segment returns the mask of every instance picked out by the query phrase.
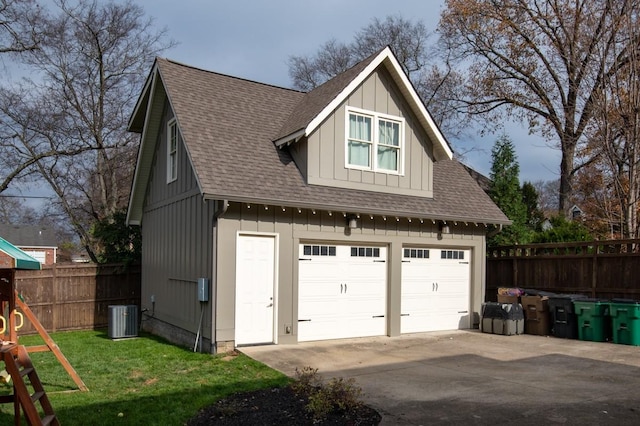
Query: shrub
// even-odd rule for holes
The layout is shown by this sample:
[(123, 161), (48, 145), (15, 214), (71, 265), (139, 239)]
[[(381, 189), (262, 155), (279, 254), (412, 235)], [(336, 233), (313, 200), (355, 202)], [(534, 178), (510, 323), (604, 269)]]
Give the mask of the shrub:
[(361, 397), (362, 393), (362, 389), (355, 384), (355, 379), (333, 378), (326, 384), (323, 383), (322, 378), (318, 375), (317, 370), (310, 367), (305, 367), (301, 370), (296, 369), (296, 379), (291, 386), (296, 395), (306, 397), (308, 401), (306, 408), (312, 415), (315, 420), (320, 420), (326, 418), (330, 413), (335, 411), (346, 412), (353, 412), (362, 406)]

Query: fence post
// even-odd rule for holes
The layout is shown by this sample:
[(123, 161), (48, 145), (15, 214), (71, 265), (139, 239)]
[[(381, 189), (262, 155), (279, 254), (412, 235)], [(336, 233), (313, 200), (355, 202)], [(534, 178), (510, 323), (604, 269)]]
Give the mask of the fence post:
[(597, 273), (598, 259), (599, 245), (595, 244), (592, 260), (591, 281), (591, 297), (595, 299), (597, 294)]
[(512, 257), (513, 277), (513, 283), (512, 287), (518, 287), (518, 264), (517, 251), (515, 248), (512, 253)]
[(52, 306), (51, 305), (52, 313), (52, 332), (57, 332), (58, 315), (57, 300), (59, 283), (57, 277), (57, 269), (58, 265), (53, 263), (52, 268), (52, 279), (53, 283), (52, 288), (52, 298), (51, 302)]

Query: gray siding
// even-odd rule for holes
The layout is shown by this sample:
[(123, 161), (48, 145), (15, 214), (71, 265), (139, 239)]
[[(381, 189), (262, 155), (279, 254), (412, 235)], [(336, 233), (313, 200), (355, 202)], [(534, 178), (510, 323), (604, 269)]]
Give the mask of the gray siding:
[[(218, 245), (225, 248), (218, 253), (217, 290), (218, 303), (216, 317), (216, 339), (219, 343), (234, 341), (235, 283), (235, 264), (236, 242), (239, 233), (258, 233), (277, 234), (279, 238), (278, 259), (278, 279), (276, 300), (277, 316), (277, 343), (297, 343), (297, 307), (298, 247), (301, 242), (316, 241), (328, 241), (346, 244), (362, 243), (383, 245), (389, 247), (387, 326), (388, 334), (393, 336), (400, 333), (401, 262), (403, 245), (431, 247), (447, 247), (472, 249), (470, 305), (473, 312), (479, 313), (484, 298), (485, 250), (484, 227), (468, 224), (450, 224), (451, 232), (438, 239), (437, 225), (428, 220), (422, 223), (416, 219), (410, 222), (405, 218), (389, 218), (362, 216), (358, 228), (347, 233), (343, 214), (330, 215), (326, 212), (293, 209), (269, 206), (232, 203), (224, 216), (219, 219)], [(292, 334), (286, 334), (287, 326), (292, 326)]]
[[(427, 197), (431, 197), (433, 193), (433, 145), (406, 103), (386, 70), (380, 68), (367, 79), (348, 98), (306, 141), (299, 141), (306, 147), (297, 149), (301, 153), (306, 152), (308, 161), (304, 163), (303, 173), (307, 178), (308, 183), (313, 184), (369, 190)], [(351, 169), (345, 167), (345, 120), (347, 106), (405, 118), (404, 134), (405, 144), (402, 153), (404, 160), (404, 169), (401, 175)], [(300, 156), (297, 152), (294, 156), (298, 165)]]
[[(170, 184), (166, 183), (167, 122), (173, 117), (170, 109), (166, 106), (164, 116), (158, 132), (158, 139), (150, 182), (146, 194), (142, 224), (143, 251), (142, 256), (142, 306), (152, 318), (148, 321), (163, 321), (196, 334), (202, 310), (204, 307), (203, 336), (209, 339), (212, 335), (212, 302), (201, 304), (197, 299), (196, 281), (200, 277), (212, 278), (212, 226), (214, 206), (212, 202), (205, 202), (201, 197), (193, 171), (181, 139), (178, 145), (178, 178)], [(150, 303), (152, 294), (156, 303)]]

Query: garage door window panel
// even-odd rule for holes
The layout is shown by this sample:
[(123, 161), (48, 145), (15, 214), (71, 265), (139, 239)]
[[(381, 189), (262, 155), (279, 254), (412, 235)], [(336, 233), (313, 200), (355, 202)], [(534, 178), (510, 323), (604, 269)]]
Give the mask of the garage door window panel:
[(407, 259), (413, 259), (411, 258), (418, 259), (428, 259), (430, 256), (429, 249), (413, 249), (405, 248), (404, 251), (404, 258)]
[(367, 257), (380, 258), (380, 249), (375, 247), (351, 247), (351, 257)]
[(336, 246), (320, 245), (303, 245), (303, 256), (336, 256)]

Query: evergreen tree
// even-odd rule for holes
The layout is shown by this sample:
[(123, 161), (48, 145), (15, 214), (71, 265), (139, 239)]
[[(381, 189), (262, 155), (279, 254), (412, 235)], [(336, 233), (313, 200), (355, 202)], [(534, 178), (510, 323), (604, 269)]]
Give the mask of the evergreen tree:
[(532, 241), (534, 243), (554, 243), (565, 242), (586, 241), (590, 241), (594, 239), (593, 235), (589, 231), (580, 221), (568, 220), (563, 215), (559, 215), (550, 218), (551, 227), (549, 229), (536, 233)]
[(499, 232), (488, 239), (489, 246), (524, 244), (530, 241), (531, 232), (527, 228), (527, 209), (523, 201), (523, 196), (519, 182), (519, 166), (512, 141), (508, 136), (504, 135), (496, 140), (492, 152), (492, 165), (490, 175), (491, 183), (489, 193), (492, 199), (511, 221), (512, 225), (505, 227)]
[(93, 237), (99, 242), (98, 245), (100, 250), (97, 257), (99, 263), (124, 263), (127, 265), (134, 263), (140, 263), (142, 250), (141, 241), (141, 232), (140, 227), (126, 225), (126, 210), (119, 210), (109, 217), (96, 222), (93, 227), (91, 232)]
[(532, 231), (538, 232), (541, 231), (541, 226), (545, 219), (544, 214), (540, 208), (538, 203), (539, 195), (533, 184), (529, 182), (525, 182), (522, 186), (522, 196), (526, 211), (526, 226)]

